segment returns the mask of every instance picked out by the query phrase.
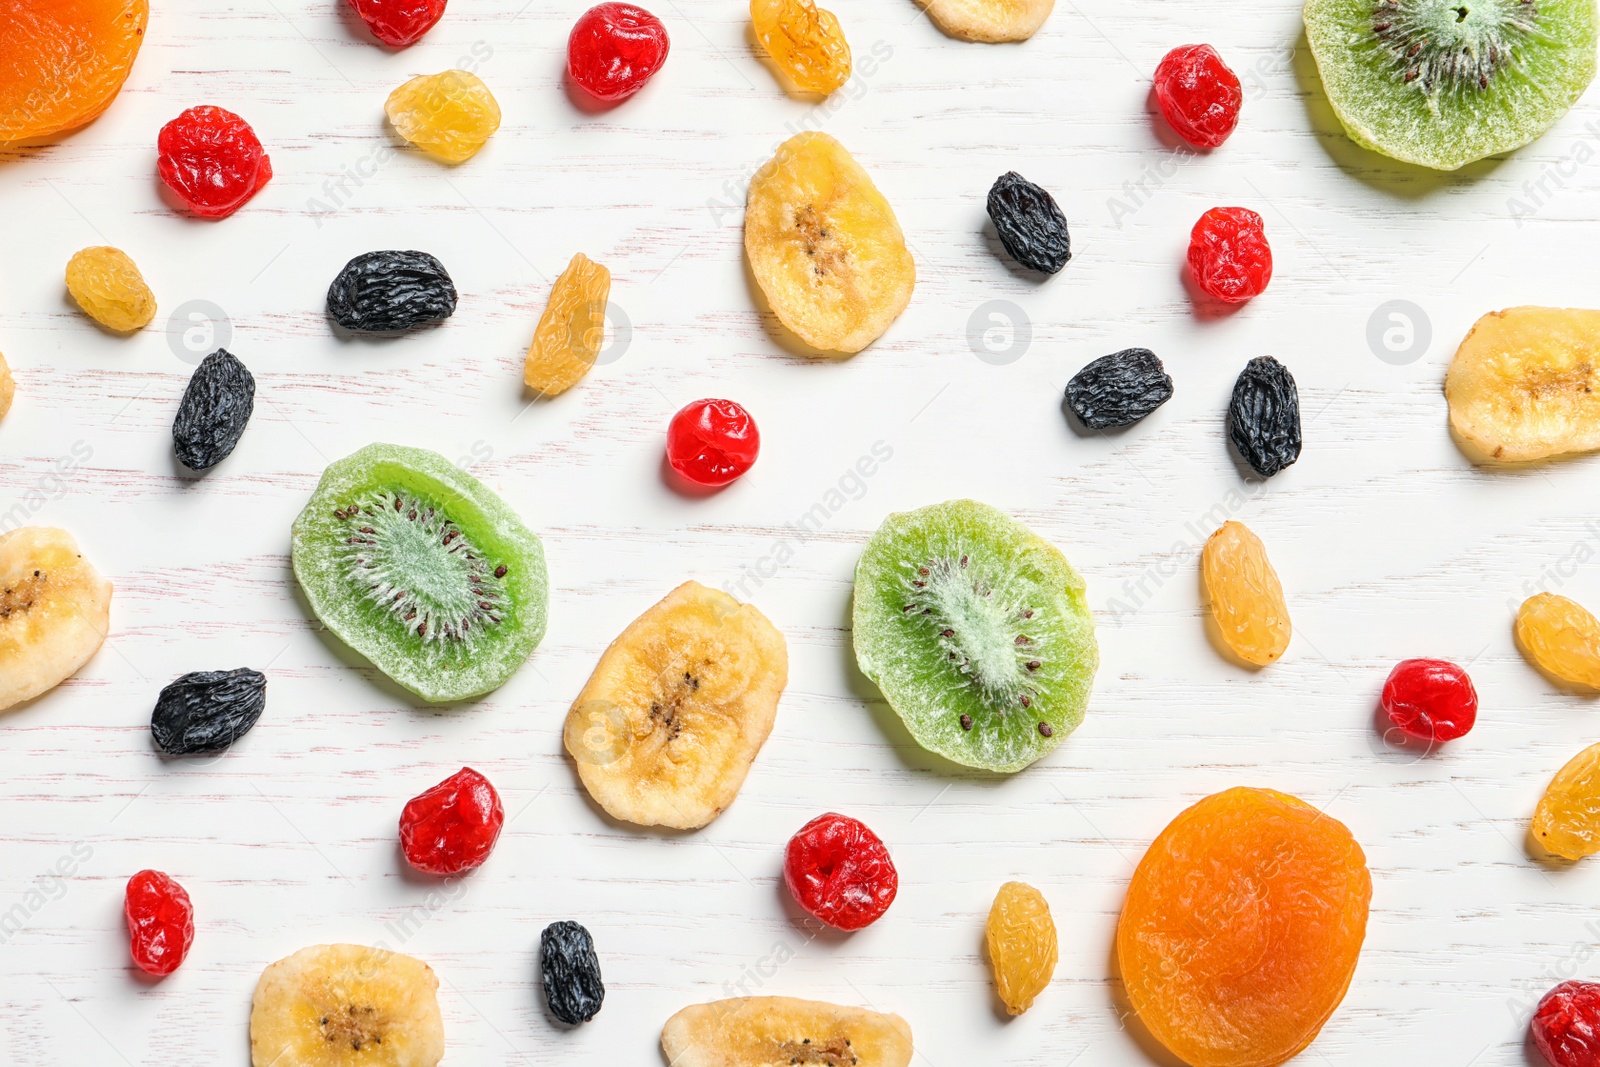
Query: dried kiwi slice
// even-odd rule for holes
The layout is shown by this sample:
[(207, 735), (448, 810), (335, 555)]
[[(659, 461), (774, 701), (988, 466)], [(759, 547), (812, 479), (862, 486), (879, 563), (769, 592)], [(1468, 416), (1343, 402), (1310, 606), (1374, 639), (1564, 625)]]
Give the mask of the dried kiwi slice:
[(435, 452), (377, 443), (331, 465), (292, 530), (292, 562), (313, 611), (328, 628), (399, 684), (432, 703), (463, 699), (491, 692), (510, 678), (541, 640), (546, 626), (547, 578), (541, 541), (495, 493)]
[(1001, 511), (971, 500), (957, 500), (889, 516), (870, 540), (856, 569), (853, 616), (854, 648), (860, 668), (880, 689), (920, 746), (965, 766), (1007, 772), (1019, 770), (1047, 754), (1082, 720), (1099, 656), (1083, 581), (1061, 552)]

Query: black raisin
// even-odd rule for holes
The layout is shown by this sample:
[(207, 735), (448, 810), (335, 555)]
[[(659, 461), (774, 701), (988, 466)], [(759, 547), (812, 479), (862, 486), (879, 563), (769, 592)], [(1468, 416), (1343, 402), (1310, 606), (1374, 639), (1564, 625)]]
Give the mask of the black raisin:
[(1148, 416), (1173, 396), (1173, 382), (1159, 358), (1147, 348), (1129, 348), (1094, 360), (1081, 369), (1066, 385), (1065, 398), (1068, 406), (1085, 427), (1096, 430), (1129, 425)]
[(194, 373), (185, 391), (173, 427), (174, 448), (179, 461), (192, 470), (203, 471), (219, 463), (233, 451), (244, 431), (253, 412), (255, 380), (243, 363), (223, 348), (204, 359)]
[(1264, 477), (1270, 477), (1296, 462), (1301, 452), (1302, 439), (1298, 392), (1291, 373), (1272, 356), (1251, 359), (1235, 382), (1229, 409), (1229, 437), (1241, 455), (1253, 470)]
[(1070, 240), (1066, 218), (1050, 193), (1013, 172), (1008, 172), (997, 179), (988, 193), (987, 211), (1007, 252), (1024, 266), (1050, 274), (1058, 273), (1071, 258)]
[(384, 250), (366, 253), (351, 259), (331, 284), (327, 296), (327, 312), (343, 328), (354, 331), (381, 333), (401, 332), (447, 319), (457, 306), (457, 292), (450, 277), (438, 259), (424, 252)]
[(221, 751), (248, 732), (260, 718), (265, 706), (266, 680), (262, 673), (246, 668), (236, 670), (197, 672), (182, 676), (161, 690), (151, 721), (151, 730), (156, 745), (171, 756)]
[(585, 927), (574, 921), (558, 921), (548, 926), (541, 935), (541, 965), (543, 990), (551, 1013), (566, 1024), (575, 1025), (591, 1020), (601, 1009), (605, 991), (591, 935)]

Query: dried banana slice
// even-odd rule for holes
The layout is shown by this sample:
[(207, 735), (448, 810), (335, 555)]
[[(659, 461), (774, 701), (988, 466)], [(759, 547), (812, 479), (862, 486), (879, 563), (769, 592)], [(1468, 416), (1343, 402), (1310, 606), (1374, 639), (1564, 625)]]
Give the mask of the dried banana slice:
[(10, 408), (14, 397), (15, 387), (14, 379), (6, 360), (3, 355), (0, 355), (0, 418), (4, 417)]
[(687, 1007), (668, 1020), (662, 1031), (662, 1047), (670, 1067), (767, 1067), (797, 1063), (843, 1067), (908, 1067), (913, 1055), (912, 1031), (906, 1021), (897, 1015), (786, 997), (753, 997), (732, 999)]
[(923, 6), (941, 30), (954, 37), (970, 41), (989, 43), (1022, 41), (1029, 38), (1042, 26), (1053, 10), (1054, 0), (926, 0)]
[(683, 584), (639, 617), (611, 644), (569, 712), (564, 731), (565, 744), (591, 797), (614, 818), (632, 823), (688, 829), (705, 826), (731, 804), (773, 726), (779, 698), (787, 680), (787, 650), (782, 634), (755, 608), (693, 581)]
[(100, 648), (108, 632), (112, 585), (82, 556), (72, 535), (58, 528), (22, 527), (0, 536), (0, 711), (43, 694), (80, 670)]
[(443, 1023), (437, 1000), (438, 980), (431, 968), (419, 960), (378, 948), (340, 944), (311, 946), (266, 967), (255, 991), (250, 1020), (252, 1067), (435, 1067), (444, 1055)]
[(744, 228), (745, 251), (752, 271), (778, 319), (802, 340), (821, 351), (858, 353), (881, 336), (909, 304), (917, 271), (892, 208), (861, 167), (835, 138), (810, 130), (786, 140), (753, 177), (748, 192)]

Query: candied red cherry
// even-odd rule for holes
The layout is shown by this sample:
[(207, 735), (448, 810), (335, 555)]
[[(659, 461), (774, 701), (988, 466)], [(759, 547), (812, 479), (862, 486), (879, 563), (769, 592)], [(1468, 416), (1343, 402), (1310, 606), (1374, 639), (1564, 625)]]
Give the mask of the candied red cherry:
[(1229, 303), (1244, 302), (1264, 291), (1272, 275), (1272, 254), (1265, 235), (1261, 215), (1246, 208), (1223, 207), (1210, 209), (1195, 223), (1188, 252), (1188, 263), (1195, 281), (1203, 291), (1218, 300)]
[(1183, 45), (1172, 50), (1162, 60), (1155, 71), (1154, 86), (1157, 103), (1165, 120), (1182, 139), (1195, 147), (1212, 148), (1220, 146), (1236, 128), (1243, 97), (1240, 81), (1211, 45)]
[(272, 178), (271, 163), (253, 129), (238, 115), (215, 106), (198, 106), (185, 111), (161, 129), (158, 139), (158, 171), (163, 181), (196, 215), (218, 219), (233, 214)]
[(182, 963), (192, 944), (195, 932), (192, 901), (186, 891), (165, 873), (143, 869), (127, 882), (124, 911), (130, 937), (130, 949), (133, 960), (140, 969), (152, 975), (163, 976), (170, 974)]
[(602, 101), (619, 101), (636, 93), (664, 65), (670, 46), (668, 35), (662, 22), (648, 11), (630, 4), (612, 2), (597, 5), (583, 14), (572, 29), (568, 44), (568, 72), (573, 81)]
[(670, 466), (686, 479), (704, 486), (720, 486), (728, 484), (748, 471), (757, 459), (760, 446), (760, 434), (754, 421), (740, 405), (729, 400), (703, 399), (687, 405), (674, 416), (669, 425), (667, 439), (667, 454)]
[(367, 26), (372, 34), (385, 44), (395, 47), (407, 46), (416, 42), (439, 21), (445, 10), (447, 0), (347, 0), (351, 7)]
[(1538, 1003), (1530, 1025), (1535, 1045), (1552, 1067), (1600, 1067), (1600, 984), (1570, 979), (1555, 986)]
[(399, 826), (401, 847), (409, 863), (420, 872), (437, 875), (451, 875), (473, 870), (485, 861), (495, 845), (504, 824), (504, 811), (497, 792), (486, 778), (471, 768), (463, 769), (409, 801), (403, 810)]
[(853, 931), (863, 928), (880, 918), (894, 901), (898, 886), (898, 874), (888, 852), (880, 839), (858, 819), (831, 812), (808, 822), (788, 843), (784, 868), (785, 881), (796, 902), (812, 916), (836, 928)]
[(1402, 661), (1393, 668), (1382, 690), (1381, 705), (1393, 724), (1408, 735), (1425, 741), (1448, 741), (1466, 735), (1475, 723), (1478, 701), (1474, 686), (1464, 669), (1448, 661), (1421, 658)]

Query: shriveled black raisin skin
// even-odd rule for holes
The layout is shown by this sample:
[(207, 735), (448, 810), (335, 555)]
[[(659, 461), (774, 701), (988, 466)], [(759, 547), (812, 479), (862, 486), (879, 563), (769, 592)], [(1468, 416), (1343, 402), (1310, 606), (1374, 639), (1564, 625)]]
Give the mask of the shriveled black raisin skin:
[(191, 470), (202, 471), (213, 467), (232, 452), (240, 439), (253, 412), (255, 380), (243, 363), (223, 348), (203, 359), (191, 378), (180, 404), (173, 428), (174, 450), (179, 460)]
[(428, 253), (416, 251), (379, 250), (363, 254), (349, 261), (330, 285), (327, 296), (327, 313), (345, 330), (374, 333), (396, 333), (439, 322), (451, 316), (457, 307), (458, 294), (450, 277), (440, 261)]
[(1289, 370), (1271, 356), (1251, 359), (1235, 382), (1229, 408), (1229, 437), (1236, 449), (1254, 471), (1263, 477), (1270, 477), (1298, 461), (1302, 446), (1302, 432), (1297, 386)]
[(1171, 398), (1174, 390), (1172, 378), (1167, 374), (1160, 359), (1147, 348), (1129, 348), (1094, 360), (1082, 368), (1067, 384), (1064, 397), (1071, 411), (1085, 427), (1096, 430), (1126, 426), (1143, 419)]
[(1070, 237), (1066, 218), (1050, 193), (1013, 172), (1007, 172), (997, 179), (988, 193), (987, 211), (1007, 252), (1022, 265), (1049, 274), (1058, 273), (1071, 258)]
[(578, 922), (558, 921), (546, 927), (541, 936), (541, 975), (544, 994), (551, 1013), (565, 1024), (577, 1025), (592, 1019), (601, 1009), (605, 993), (598, 960), (589, 931)]
[(266, 677), (253, 669), (242, 668), (228, 671), (195, 672), (182, 676), (164, 688), (159, 696), (151, 721), (152, 736), (158, 748), (170, 755), (187, 755), (222, 751), (248, 732), (258, 721), (265, 707)]

